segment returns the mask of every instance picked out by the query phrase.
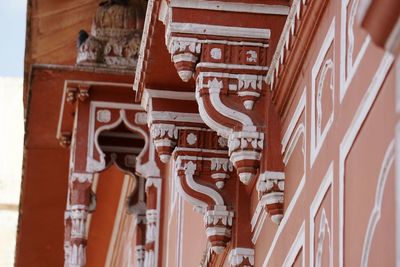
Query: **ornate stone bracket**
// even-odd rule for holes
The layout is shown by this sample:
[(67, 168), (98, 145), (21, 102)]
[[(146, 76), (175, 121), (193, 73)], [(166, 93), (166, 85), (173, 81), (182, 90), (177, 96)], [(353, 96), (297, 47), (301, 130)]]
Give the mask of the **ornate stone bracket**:
[[(257, 113), (257, 109), (254, 109), (256, 102), (263, 96), (262, 89), (263, 81), (268, 69), (266, 59), (268, 47), (268, 40), (260, 41), (238, 41), (234, 38), (227, 38), (223, 40), (195, 36), (184, 30), (175, 33), (167, 32), (167, 46), (179, 75), (183, 81), (188, 81), (193, 75), (196, 82), (196, 99), (199, 106), (199, 114), (208, 126), (222, 136), (229, 139), (229, 151), (230, 159), (237, 170), (240, 180), (248, 185), (257, 174), (264, 145), (264, 130), (263, 121)], [(178, 33), (188, 37), (177, 36)]]
[[(174, 151), (176, 178), (175, 176), (177, 190), (184, 199), (188, 201), (199, 211), (203, 214), (206, 233), (212, 249), (215, 253), (219, 254), (223, 252), (231, 238), (234, 213), (231, 208), (224, 199), (221, 192), (224, 188), (226, 181), (229, 177), (232, 170), (232, 166), (228, 158), (226, 142), (218, 142), (219, 138), (215, 132), (205, 129), (183, 129), (178, 132), (177, 146)], [(210, 186), (213, 182), (215, 186)]]
[(229, 262), (231, 267), (254, 266), (254, 249), (246, 248), (234, 248), (236, 249), (232, 249), (228, 257)]
[(71, 86), (66, 88), (65, 94), (65, 98), (66, 102), (70, 103), (74, 103), (77, 99), (82, 102), (89, 98), (89, 95), (90, 85), (84, 84), (78, 84), (75, 86)]
[(177, 129), (174, 124), (160, 123), (156, 123), (151, 125), (150, 130), (153, 141), (161, 161), (164, 163), (168, 162), (171, 156), (176, 143), (177, 137), (178, 139), (177, 133), (178, 133)]
[(222, 253), (230, 240), (231, 236), (231, 231), (234, 213), (228, 209), (221, 195), (216, 190), (206, 186), (197, 182), (198, 175), (197, 165), (202, 163), (202, 159), (192, 159), (194, 160), (182, 159), (185, 157), (177, 156), (176, 160), (177, 180), (177, 184), (178, 190), (183, 197), (201, 210), (204, 216), (204, 223), (206, 230), (206, 234), (211, 245), (213, 251), (218, 254)]
[(257, 188), (259, 198), (265, 211), (269, 213), (273, 222), (279, 224), (282, 219), (283, 215), (284, 192), (285, 176), (284, 172), (275, 172), (267, 171), (259, 175), (259, 176), (256, 188)]

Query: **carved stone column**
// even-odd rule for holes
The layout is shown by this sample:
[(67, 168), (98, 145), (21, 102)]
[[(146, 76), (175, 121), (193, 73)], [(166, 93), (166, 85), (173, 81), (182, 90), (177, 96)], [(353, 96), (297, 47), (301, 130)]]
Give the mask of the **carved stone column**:
[(135, 249), (136, 265), (134, 266), (140, 267), (144, 267), (145, 257), (145, 252), (146, 232), (146, 215), (144, 214), (140, 214), (136, 215), (136, 222), (135, 220), (136, 226), (136, 240)]
[(158, 258), (159, 245), (160, 223), (161, 184), (161, 178), (157, 177), (147, 177), (146, 180), (146, 192), (147, 198), (146, 223), (147, 221), (146, 230), (146, 237), (145, 252), (144, 267), (153, 267), (158, 266), (159, 259)]
[(90, 211), (90, 206), (91, 186), (93, 179), (93, 174), (87, 173), (72, 173), (69, 182), (69, 203), (65, 218), (66, 231), (65, 250), (65, 256), (66, 262), (65, 266), (72, 267), (84, 267), (86, 264), (86, 250), (87, 240), (86, 223), (88, 215)]

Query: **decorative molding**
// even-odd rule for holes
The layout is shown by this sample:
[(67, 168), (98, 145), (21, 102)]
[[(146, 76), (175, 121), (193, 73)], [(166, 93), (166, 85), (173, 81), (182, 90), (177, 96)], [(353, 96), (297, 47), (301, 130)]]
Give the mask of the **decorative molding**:
[[(334, 225), (333, 224), (333, 193), (331, 193), (331, 215), (330, 213), (331, 220), (330, 224), (327, 222), (325, 209), (322, 207), (323, 216), (321, 218), (318, 238), (317, 253), (318, 254), (314, 255), (314, 244), (315, 218), (320, 208), (328, 190), (332, 188), (333, 180), (333, 162), (331, 162), (325, 175), (310, 207), (310, 266), (314, 266), (314, 259), (315, 261), (315, 266), (321, 266), (321, 259), (323, 246), (323, 242), (325, 237), (325, 224), (328, 228), (329, 248), (329, 260), (330, 266), (333, 266), (333, 238), (332, 234), (329, 229), (329, 225)], [(318, 258), (315, 260), (314, 256)]]
[[(147, 205), (146, 218), (147, 223), (146, 230), (146, 247), (144, 265), (146, 267), (154, 267), (158, 266), (159, 262), (160, 234), (160, 222), (162, 214), (161, 205), (162, 182), (162, 178), (158, 177), (147, 177), (146, 180), (145, 186), (147, 194), (147, 198), (155, 198), (156, 200), (155, 207)], [(148, 190), (152, 187), (156, 188), (156, 195), (153, 197), (154, 191)]]
[(383, 57), (360, 103), (349, 127), (340, 145), (339, 160), (339, 253), (339, 267), (342, 267), (344, 259), (343, 257), (344, 253), (343, 249), (344, 245), (344, 194), (345, 162), (348, 155), (352, 147), (357, 135), (361, 128), (372, 106), (374, 101), (378, 94), (388, 72), (393, 62), (393, 57), (390, 53), (386, 52)]
[(305, 247), (305, 222), (304, 220), (301, 226), (289, 251), (282, 265), (282, 267), (289, 267), (293, 266), (296, 260), (300, 250), (302, 250), (302, 258), (301, 267), (305, 267), (305, 257), (304, 253)]
[(366, 232), (364, 239), (360, 267), (368, 267), (368, 260), (372, 242), (374, 235), (375, 230), (380, 219), (385, 187), (388, 176), (395, 159), (395, 142), (396, 141), (392, 140), (387, 148), (382, 162), (381, 167), (377, 181), (376, 191), (375, 195), (374, 204), (370, 215)]
[[(148, 149), (149, 145), (149, 138), (147, 133), (141, 128), (129, 122), (126, 116), (126, 111), (139, 111), (143, 109), (139, 105), (120, 103), (107, 102), (95, 101), (91, 101), (90, 105), (89, 120), (88, 134), (87, 151), (87, 158), (86, 171), (91, 173), (101, 171), (106, 167), (105, 162), (105, 155), (100, 147), (98, 140), (99, 135), (102, 131), (112, 129), (123, 123), (128, 129), (141, 135), (145, 141), (145, 145), (139, 154), (136, 158), (136, 165), (141, 165), (141, 159)], [(96, 110), (103, 110), (107, 109), (108, 111), (115, 110), (119, 110), (119, 116), (117, 120), (115, 120), (109, 124), (106, 124), (96, 127), (96, 122), (95, 118), (97, 113)], [(94, 149), (96, 149), (99, 154), (99, 159), (94, 159)]]
[(214, 1), (209, 1), (197, 0), (188, 2), (184, 0), (173, 0), (169, 3), (171, 7), (194, 9), (208, 10), (221, 11), (235, 12), (246, 13), (267, 14), (274, 15), (287, 15), (289, 11), (289, 7), (282, 5), (255, 4), (239, 3), (232, 2)]
[(239, 247), (231, 250), (229, 254), (228, 259), (230, 266), (234, 267), (243, 266), (250, 266), (248, 267), (254, 266), (255, 262), (254, 255), (254, 249), (250, 248), (243, 248)]
[(137, 61), (142, 31), (141, 27), (144, 19), (140, 11), (143, 7), (139, 6), (140, 1), (135, 5), (131, 3), (123, 5), (112, 2), (105, 4), (99, 4), (94, 16), (90, 34), (83, 30), (79, 31), (77, 51), (78, 53), (76, 61), (79, 65), (97, 66), (96, 65), (118, 68), (133, 68)]
[(268, 267), (269, 266), (269, 262), (274, 251), (276, 246), (276, 244), (280, 237), (286, 225), (287, 221), (288, 221), (297, 202), (304, 188), (305, 183), (306, 179), (306, 176), (303, 176), (298, 187), (297, 188), (289, 204), (288, 205), (284, 215), (280, 223), (273, 239), (271, 245), (265, 258), (262, 266), (264, 267)]
[(269, 39), (271, 34), (270, 29), (261, 28), (241, 27), (235, 27), (215, 25), (204, 24), (192, 23), (187, 23), (171, 22), (166, 25), (166, 32), (168, 37), (172, 33), (180, 33), (200, 35), (212, 35), (226, 37), (240, 37), (258, 39)]
[(167, 111), (169, 112), (161, 111), (150, 111), (148, 117), (148, 124), (150, 124), (154, 122), (155, 121), (159, 121), (180, 122), (188, 122), (192, 123), (205, 124), (198, 113), (191, 113), (175, 112)]
[[(334, 52), (331, 58), (327, 58), (324, 62), (324, 60), (331, 46), (334, 51), (335, 23), (335, 16), (331, 23), (321, 47), (311, 73), (311, 131), (310, 146), (311, 144), (310, 153), (310, 166), (312, 167), (316, 159), (334, 119)], [(329, 69), (331, 70), (331, 79), (329, 87), (331, 91), (332, 100), (332, 109), (329, 118), (324, 127), (321, 124), (323, 110), (321, 102), (322, 93), (325, 77)], [(320, 77), (317, 83), (317, 77), (320, 72)]]
[[(354, 75), (355, 74), (362, 59), (363, 58), (368, 47), (371, 39), (369, 35), (365, 38), (363, 42), (359, 52), (354, 56), (354, 28), (355, 18), (359, 0), (346, 0), (345, 0), (341, 2), (341, 27), (340, 50), (340, 104), (343, 100), (345, 95)], [(351, 1), (352, 1), (352, 4), (349, 17), (349, 20), (347, 20), (348, 16), (347, 12), (348, 6)]]
[[(221, 148), (217, 141), (218, 137), (215, 132), (204, 129), (197, 129), (189, 130), (181, 129), (178, 135), (177, 146), (174, 151), (175, 169), (176, 173), (175, 178), (175, 185), (179, 195), (193, 205), (195, 209), (203, 214), (206, 234), (211, 245), (211, 249), (218, 254), (222, 253), (230, 240), (231, 236), (231, 229), (233, 221), (234, 213), (226, 207), (225, 201), (220, 192), (224, 187), (225, 180), (229, 177), (233, 167), (229, 161), (227, 147)], [(188, 137), (196, 135), (196, 143), (192, 144), (187, 141)], [(215, 180), (215, 187), (210, 185), (211, 180)], [(220, 149), (210, 149), (217, 146)]]
[(297, 105), (291, 120), (284, 134), (281, 142), (282, 148), (282, 153), (284, 153), (289, 142), (291, 136), (292, 136), (295, 129), (296, 125), (305, 109), (306, 105), (306, 98), (307, 94), (306, 93), (307, 91), (305, 86), (302, 93), (299, 101)]
[(285, 178), (285, 172), (276, 172), (266, 171), (259, 175), (259, 176), (256, 188), (257, 189), (259, 198), (263, 208), (271, 216), (271, 220), (278, 225), (282, 219), (283, 215), (284, 190)]
[(156, 124), (152, 124), (150, 130), (152, 138), (160, 159), (163, 163), (167, 163), (171, 156), (174, 148), (176, 144), (176, 141), (178, 137), (178, 131), (174, 124), (158, 123), (154, 123)]
[(141, 101), (141, 105), (145, 111), (149, 111), (149, 107), (153, 106), (152, 105), (152, 99), (154, 98), (163, 99), (180, 100), (195, 101), (195, 97), (193, 93), (191, 92), (184, 92), (165, 90), (158, 90), (154, 89), (144, 88)]
[(279, 75), (279, 69), (284, 67), (279, 67), (284, 64), (286, 51), (290, 49), (293, 44), (292, 40), (297, 33), (301, 19), (302, 10), (306, 5), (307, 0), (294, 0), (290, 8), (290, 10), (279, 40), (270, 65), (271, 66), (266, 77), (265, 81), (271, 86), (271, 90), (275, 89), (274, 88), (275, 82)]

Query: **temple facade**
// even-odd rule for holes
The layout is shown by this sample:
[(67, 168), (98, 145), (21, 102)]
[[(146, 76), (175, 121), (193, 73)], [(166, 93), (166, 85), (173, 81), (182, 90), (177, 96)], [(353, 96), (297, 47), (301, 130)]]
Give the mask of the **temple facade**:
[(74, 0), (68, 1), (28, 0), (24, 93), (26, 127), (22, 189), (15, 266), (121, 267), (358, 266), (400, 266), (400, 2), (395, 0), (220, 0)]

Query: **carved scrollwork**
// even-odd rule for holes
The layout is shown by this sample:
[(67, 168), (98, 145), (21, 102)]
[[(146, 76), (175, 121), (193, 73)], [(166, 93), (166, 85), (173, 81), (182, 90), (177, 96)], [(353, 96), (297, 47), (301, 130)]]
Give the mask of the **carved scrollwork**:
[(133, 68), (137, 61), (141, 38), (142, 31), (144, 20), (144, 5), (143, 1), (134, 1), (134, 3), (130, 3), (126, 5), (121, 5), (114, 3), (100, 4), (93, 19), (91, 34), (79, 45), (78, 49), (77, 64), (104, 64), (108, 66), (129, 68)]

